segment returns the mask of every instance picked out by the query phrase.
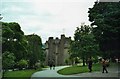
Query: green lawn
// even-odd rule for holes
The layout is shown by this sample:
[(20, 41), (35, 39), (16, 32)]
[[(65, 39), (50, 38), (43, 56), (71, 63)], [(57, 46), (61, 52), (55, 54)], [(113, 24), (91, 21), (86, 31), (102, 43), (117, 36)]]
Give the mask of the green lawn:
[[(88, 67), (86, 66), (82, 67), (84, 66), (71, 66), (73, 67), (69, 67), (59, 70), (58, 73), (64, 75), (68, 75), (80, 73), (89, 72)], [(94, 70), (92, 72), (96, 71), (100, 71), (101, 65), (99, 64), (94, 64), (92, 68)]]
[(43, 70), (41, 69), (36, 70), (32, 69), (28, 69), (30, 70), (25, 70), (13, 71), (9, 71), (5, 72), (4, 76), (5, 78), (6, 79), (17, 79), (15, 78), (20, 79), (30, 79), (31, 75), (36, 72), (39, 71)]

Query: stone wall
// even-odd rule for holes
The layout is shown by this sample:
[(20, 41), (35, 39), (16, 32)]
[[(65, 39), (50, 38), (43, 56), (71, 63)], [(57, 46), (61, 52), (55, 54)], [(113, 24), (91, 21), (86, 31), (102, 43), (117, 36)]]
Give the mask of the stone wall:
[(48, 41), (46, 41), (45, 45), (46, 49), (45, 53), (46, 51), (46, 62), (45, 62), (47, 66), (49, 62), (47, 61), (51, 61), (54, 60), (55, 64), (56, 65), (60, 66), (61, 65), (65, 65), (65, 63), (66, 65), (65, 60), (69, 58), (69, 56), (68, 49), (70, 45), (71, 39), (70, 37), (65, 37), (65, 35), (61, 35), (61, 37), (59, 40), (58, 38), (54, 39), (53, 37), (49, 37)]

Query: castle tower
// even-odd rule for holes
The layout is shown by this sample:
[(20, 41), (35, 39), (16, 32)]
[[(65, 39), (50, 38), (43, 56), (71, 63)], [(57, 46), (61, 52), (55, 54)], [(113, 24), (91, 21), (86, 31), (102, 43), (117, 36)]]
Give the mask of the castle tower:
[(69, 59), (68, 49), (70, 45), (71, 39), (72, 38), (68, 38), (64, 36), (66, 35), (61, 35), (61, 37), (62, 38), (58, 39), (59, 38), (53, 39), (53, 37), (49, 37), (48, 42), (47, 40), (45, 44), (46, 46), (46, 63), (48, 66), (48, 60), (53, 60), (54, 58), (55, 62), (54, 60), (56, 66), (57, 65), (65, 65), (65, 61), (68, 57)]

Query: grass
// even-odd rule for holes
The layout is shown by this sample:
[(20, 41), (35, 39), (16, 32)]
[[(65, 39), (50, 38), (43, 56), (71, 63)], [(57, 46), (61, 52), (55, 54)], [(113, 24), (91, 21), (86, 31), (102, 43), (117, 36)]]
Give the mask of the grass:
[[(89, 72), (88, 67), (86, 66), (74, 66), (70, 67), (64, 68), (58, 71), (59, 74), (66, 75), (76, 74), (81, 73)], [(99, 64), (94, 64), (92, 68), (93, 71), (92, 72), (96, 71), (100, 71), (100, 69), (101, 65)]]
[(31, 75), (36, 72), (39, 71), (43, 70), (41, 69), (36, 69), (38, 70), (31, 69), (27, 69), (29, 70), (25, 70), (13, 71), (9, 71), (5, 72), (4, 76), (5, 78), (3, 79), (17, 79), (15, 78), (20, 79), (30, 79)]

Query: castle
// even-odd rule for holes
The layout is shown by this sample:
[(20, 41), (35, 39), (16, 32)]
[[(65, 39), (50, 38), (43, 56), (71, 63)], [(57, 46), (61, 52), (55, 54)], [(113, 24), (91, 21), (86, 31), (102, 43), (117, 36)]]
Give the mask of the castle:
[(59, 40), (58, 38), (54, 39), (53, 37), (49, 37), (48, 41), (46, 41), (45, 46), (46, 59), (45, 62), (47, 66), (49, 62), (47, 61), (56, 60), (54, 61), (56, 66), (65, 65), (66, 65), (65, 61), (69, 58), (68, 48), (69, 48), (71, 40), (71, 37), (65, 37), (65, 35), (61, 35), (61, 37)]

